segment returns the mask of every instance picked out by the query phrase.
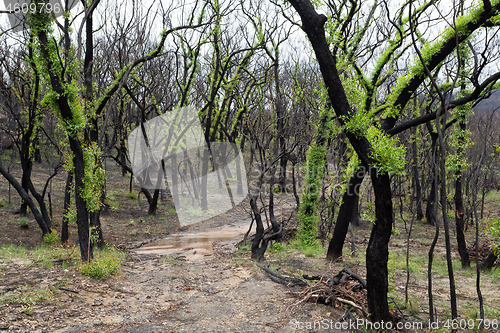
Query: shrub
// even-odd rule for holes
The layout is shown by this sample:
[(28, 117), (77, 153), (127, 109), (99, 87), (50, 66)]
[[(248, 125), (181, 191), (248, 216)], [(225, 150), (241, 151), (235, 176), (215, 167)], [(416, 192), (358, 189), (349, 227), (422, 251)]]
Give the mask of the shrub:
[(25, 217), (23, 217), (19, 219), (19, 226), (24, 229), (28, 228), (29, 227), (28, 223), (28, 219)]
[(50, 233), (46, 234), (43, 238), (45, 243), (49, 244), (50, 245), (60, 241), (61, 240), (56, 230), (54, 229), (52, 229)]
[(137, 199), (137, 194), (133, 191), (131, 192), (127, 192), (124, 196), (130, 199), (133, 199), (131, 200)]
[(103, 251), (94, 253), (94, 258), (89, 262), (82, 263), (78, 269), (84, 275), (97, 279), (105, 279), (111, 275), (118, 273), (120, 267), (124, 259), (124, 253), (120, 252), (114, 248), (108, 248)]

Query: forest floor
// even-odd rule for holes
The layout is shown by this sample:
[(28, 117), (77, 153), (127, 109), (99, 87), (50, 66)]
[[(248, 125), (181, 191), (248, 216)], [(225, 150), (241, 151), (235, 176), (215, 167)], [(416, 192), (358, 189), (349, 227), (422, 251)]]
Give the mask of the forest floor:
[[(34, 221), (30, 216), (27, 229), (20, 227), (20, 217), (14, 213), (20, 200), (12, 189), (9, 200), (8, 184), (0, 178), (0, 314), (0, 331), (13, 332), (291, 332), (339, 331), (330, 326), (339, 323), (346, 310), (345, 305), (328, 306), (311, 302), (297, 303), (296, 290), (274, 282), (251, 260), (248, 244), (235, 247), (249, 227), (250, 220), (245, 201), (233, 210), (204, 222), (179, 229), (171, 201), (162, 202), (156, 217), (147, 216), (146, 198), (128, 194), (128, 179), (111, 167), (107, 171), (108, 177), (106, 202), (110, 207), (110, 212), (101, 218), (106, 242), (125, 250), (126, 254), (120, 273), (105, 280), (92, 279), (82, 275), (71, 260), (42, 260), (40, 248), (50, 251), (50, 246), (44, 244)], [(403, 313), (409, 320), (428, 319), (427, 254), (435, 228), (420, 222), (414, 223), (410, 244), (410, 275), (408, 287), (409, 303), (405, 306), (407, 228), (410, 222), (397, 217), (397, 225), (390, 243), (389, 274), (389, 291), (392, 311), (396, 314)], [(342, 260), (330, 264), (324, 259), (327, 245), (314, 251), (300, 251), (292, 243), (270, 245), (265, 262), (282, 274), (299, 277), (303, 274), (333, 276), (346, 266), (365, 278), (364, 252), (369, 238), (369, 222), (364, 222), (363, 226), (354, 230), (355, 253), (350, 253), (352, 239), (348, 236)], [(460, 319), (475, 319), (479, 308), (475, 284), (475, 268), (462, 270), (453, 237), (453, 256)], [(450, 318), (449, 287), (445, 258), (444, 234), (441, 230), (440, 239), (436, 248), (433, 273), (434, 307), (440, 321)], [(500, 270), (494, 269), (481, 275), (481, 286), (487, 318), (500, 320)], [(59, 229), (62, 216), (62, 199), (65, 177), (64, 173), (55, 177), (51, 189), (55, 229)], [(297, 218), (290, 196), (280, 195), (277, 201), (277, 217), (286, 220), (292, 214), (288, 226), (293, 228)], [(485, 221), (500, 217), (500, 193), (493, 192), (488, 195), (484, 213)], [(46, 166), (34, 169), (34, 179), (45, 180), (51, 171)], [(486, 253), (491, 242), (482, 224), (481, 235)], [(473, 244), (474, 230), (472, 225), (466, 233), (468, 244)], [(76, 226), (70, 225), (72, 241), (76, 242)], [(308, 330), (307, 323), (322, 325)], [(296, 330), (299, 322), (306, 326)]]

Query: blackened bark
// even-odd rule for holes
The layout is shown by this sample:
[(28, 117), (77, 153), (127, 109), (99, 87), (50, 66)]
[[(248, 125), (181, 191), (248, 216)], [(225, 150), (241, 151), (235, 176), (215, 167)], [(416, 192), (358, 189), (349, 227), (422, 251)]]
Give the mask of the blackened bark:
[[(158, 201), (160, 192), (160, 188), (164, 188), (164, 184), (161, 183), (164, 181), (165, 167), (165, 161), (161, 159), (161, 166), (158, 171), (158, 175), (156, 184), (156, 188), (152, 197), (150, 201), (148, 198), (149, 206), (148, 215), (150, 215), (155, 216), (157, 212)], [(146, 195), (146, 190), (142, 192)]]
[[(279, 185), (280, 192), (285, 193), (287, 192), (286, 187), (286, 171), (288, 159), (285, 153), (280, 159), (279, 178), (278, 187)], [(284, 137), (279, 139), (283, 141), (282, 144), (280, 141), (280, 145), (282, 145), (282, 152), (284, 152), (285, 148), (285, 141)]]
[[(431, 166), (431, 171), (430, 176), (428, 181), (431, 183), (431, 188), (427, 200), (426, 216), (428, 224), (435, 226), (437, 220), (435, 204), (437, 196), (437, 188), (435, 179), (436, 175), (435, 168), (437, 168), (437, 164), (435, 163), (436, 159), (434, 157), (433, 162)], [(431, 151), (433, 155), (435, 155), (438, 136), (436, 132), (430, 132), (431, 138)]]
[(488, 256), (479, 266), (480, 269), (483, 270), (489, 270), (491, 269), (498, 258), (492, 250)]
[(152, 199), (151, 195), (147, 189), (143, 188), (140, 189), (142, 190), (138, 193), (143, 193), (146, 198), (148, 202), (148, 204), (150, 204), (152, 200)]
[[(157, 206), (159, 195), (160, 190), (159, 189), (155, 189), (152, 197), (151, 200), (147, 200), (149, 201), (149, 204), (148, 215), (155, 216), (157, 212)], [(145, 193), (147, 192), (142, 192)]]
[(293, 154), (291, 154), (292, 170), (292, 186), (294, 197), (295, 197), (296, 205), (298, 208), (300, 205), (300, 199), (297, 190), (297, 182), (295, 172), (296, 171), (297, 159), (295, 155)]
[(16, 190), (32, 212), (39, 226), (42, 231), (42, 235), (44, 236), (48, 233), (50, 233), (50, 229), (47, 226), (42, 216), (38, 210), (34, 203), (27, 193), (15, 178), (0, 164), (0, 172), (6, 179)]
[(359, 188), (358, 188), (356, 193), (354, 193), (354, 202), (353, 209), (351, 213), (350, 222), (352, 226), (358, 227), (362, 224), (360, 224), (359, 213)]
[(98, 210), (90, 213), (90, 227), (93, 228), (93, 234), (94, 232), (97, 236), (97, 242), (92, 244), (97, 245), (98, 249), (103, 249), (105, 244), (103, 235), (102, 230), (100, 218), (100, 209)]
[[(372, 168), (370, 172), (375, 195), (376, 220), (371, 235), (366, 255), (367, 269), (368, 303), (368, 309), (370, 313), (370, 319), (377, 322), (391, 320), (387, 298), (387, 274), (388, 244), (391, 234), (393, 222), (392, 197), (389, 179), (388, 175), (377, 175), (377, 168)], [(346, 120), (352, 116), (352, 112), (336, 67), (336, 63), (331, 53), (325, 36), (324, 25), (327, 19), (324, 15), (318, 14), (311, 3), (306, 0), (289, 0), (302, 19), (302, 28), (306, 33), (312, 45), (321, 70), (322, 77), (327, 88), (330, 101), (341, 124), (344, 125)], [(371, 157), (371, 147), (366, 137), (358, 136), (350, 131), (345, 133), (363, 165), (366, 170), (375, 163)]]
[(52, 226), (50, 217), (44, 200), (43, 196), (37, 192), (31, 180), (32, 179), (28, 179), (28, 187), (31, 193), (39, 205), (40, 211), (49, 230)]
[[(23, 135), (21, 147), (21, 166), (23, 171), (22, 178), (22, 186), (25, 191), (30, 192), (38, 203), (40, 210), (46, 225), (50, 230), (51, 226), (51, 220), (44, 200), (42, 196), (35, 188), (33, 184), (31, 179), (32, 167), (32, 163), (29, 151), (30, 141), (29, 136), (31, 136), (32, 130), (27, 130), (27, 132)], [(27, 203), (23, 201), (20, 208), (20, 216), (26, 216), (27, 212)]]
[(288, 160), (287, 156), (285, 153), (286, 148), (284, 128), (284, 120), (285, 116), (284, 107), (282, 100), (280, 85), (279, 70), (279, 50), (276, 46), (276, 55), (274, 71), (275, 78), (276, 100), (277, 122), (276, 127), (278, 138), (279, 150), (282, 155), (280, 162), (278, 187), (280, 192), (283, 193), (286, 191), (286, 168)]
[(462, 192), (462, 177), (460, 176), (455, 182), (455, 195), (454, 199), (455, 203), (455, 213), (456, 231), (456, 235), (459, 253), (461, 258), (462, 268), (466, 268), (470, 267), (470, 263), (469, 252), (468, 252), (464, 234), (464, 210)]
[(70, 208), (71, 204), (71, 186), (73, 182), (73, 174), (72, 172), (68, 172), (67, 180), (66, 183), (65, 187), (64, 208), (64, 213), (62, 222), (61, 237), (61, 241), (63, 244), (69, 239), (69, 235), (68, 228), (69, 220), (66, 215)]
[(279, 223), (276, 220), (274, 212), (274, 195), (275, 175), (275, 169), (277, 168), (272, 168), (271, 173), (270, 185), (269, 210), (269, 215), (273, 231), (274, 232), (279, 232), (281, 227)]
[(89, 248), (89, 223), (88, 212), (85, 201), (82, 196), (82, 192), (84, 187), (83, 178), (84, 180), (84, 168), (83, 153), (80, 142), (76, 139), (70, 137), (70, 146), (74, 155), (73, 159), (75, 186), (75, 204), (77, 211), (77, 218), (78, 236), (81, 253), (81, 257), (82, 261), (88, 261), (93, 258), (92, 248)]
[(34, 139), (34, 148), (35, 146), (34, 153), (34, 160), (37, 164), (41, 164), (42, 162), (42, 158), (40, 148), (40, 135), (38, 130)]
[[(94, 256), (89, 246), (89, 228), (88, 213), (85, 201), (82, 196), (82, 192), (84, 187), (83, 181), (84, 177), (84, 167), (83, 152), (81, 144), (76, 133), (68, 133), (69, 146), (73, 154), (73, 160), (75, 184), (75, 203), (77, 211), (77, 217), (78, 235), (82, 261), (87, 261)], [(69, 122), (73, 121), (73, 115), (68, 98), (60, 78), (55, 75), (53, 71), (54, 65), (47, 50), (48, 42), (46, 31), (39, 29), (38, 34), (42, 55), (46, 62), (52, 88), (57, 95), (56, 101), (58, 105), (61, 116), (65, 121)]]
[(267, 246), (267, 242), (264, 237), (264, 228), (260, 211), (257, 205), (257, 199), (259, 195), (261, 188), (264, 174), (266, 170), (261, 170), (257, 179), (255, 187), (248, 190), (252, 191), (249, 193), (250, 199), (250, 204), (251, 208), (256, 224), (256, 233), (253, 240), (251, 248), (251, 258), (257, 260), (263, 259)]
[(251, 258), (257, 260), (262, 259), (267, 248), (267, 243), (261, 245), (261, 241), (263, 240), (264, 236), (264, 227), (262, 222), (262, 218), (259, 210), (257, 206), (257, 195), (252, 195), (250, 199), (250, 204), (256, 223), (256, 232), (251, 248)]
[(414, 137), (412, 144), (412, 150), (413, 150), (412, 154), (413, 158), (412, 175), (414, 193), (414, 197), (416, 204), (416, 214), (419, 221), (423, 218), (422, 203), (422, 193), (420, 181), (419, 176), (418, 159), (417, 148), (418, 148), (417, 144), (416, 131), (413, 127), (412, 133)]
[(366, 253), (367, 283), (367, 291), (368, 309), (371, 315), (371, 320), (375, 322), (386, 321), (391, 320), (387, 301), (388, 285), (388, 275), (387, 264), (389, 251), (388, 246), (391, 234), (393, 222), (392, 193), (391, 195), (390, 179), (387, 174), (381, 175), (377, 175), (376, 170), (371, 170), (371, 178), (375, 195), (376, 221), (373, 227)]
[(356, 172), (348, 182), (346, 191), (343, 196), (343, 200), (338, 214), (332, 239), (331, 239), (327, 253), (327, 260), (333, 261), (342, 256), (342, 250), (349, 227), (350, 222), (353, 218), (354, 212), (359, 212), (355, 208), (359, 201), (359, 189), (364, 177), (364, 173)]
[[(20, 207), (19, 212), (20, 216), (25, 217), (27, 216), (27, 212), (28, 204), (24, 201), (22, 201)], [(29, 189), (27, 183), (27, 178), (25, 177), (25, 173), (23, 170), (23, 173), (21, 181), (21, 185), (23, 189), (25, 192), (29, 192)]]

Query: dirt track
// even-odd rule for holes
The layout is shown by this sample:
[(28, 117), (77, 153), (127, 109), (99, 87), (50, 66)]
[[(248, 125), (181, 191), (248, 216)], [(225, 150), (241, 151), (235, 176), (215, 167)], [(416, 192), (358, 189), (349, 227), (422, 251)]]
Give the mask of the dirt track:
[[(194, 262), (176, 259), (172, 256), (130, 254), (122, 268), (121, 274), (104, 282), (89, 279), (71, 270), (66, 272), (57, 267), (50, 271), (43, 267), (32, 266), (26, 267), (20, 262), (8, 264), (0, 283), (4, 289), (10, 285), (26, 283), (33, 289), (45, 288), (65, 280), (64, 288), (78, 293), (61, 290), (55, 295), (58, 301), (38, 306), (31, 316), (20, 312), (20, 307), (0, 305), (0, 328), (9, 332), (290, 332), (289, 320), (310, 321), (325, 319), (336, 320), (342, 315), (331, 308), (310, 303), (300, 307), (300, 316), (295, 313), (285, 320), (280, 321), (286, 309), (295, 300), (285, 286), (272, 282), (265, 273), (248, 260), (248, 254), (234, 256), (235, 246), (227, 243), (214, 245), (214, 253)], [(22, 273), (18, 280), (13, 277)]]

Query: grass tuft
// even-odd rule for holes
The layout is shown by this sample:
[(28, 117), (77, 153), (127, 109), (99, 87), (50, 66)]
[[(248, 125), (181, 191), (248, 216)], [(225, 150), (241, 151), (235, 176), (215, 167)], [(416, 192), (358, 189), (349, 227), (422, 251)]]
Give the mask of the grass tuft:
[(119, 251), (113, 247), (108, 247), (102, 251), (98, 251), (94, 253), (94, 259), (89, 262), (82, 263), (78, 269), (82, 274), (92, 278), (99, 279), (105, 279), (119, 272), (119, 269), (125, 257), (125, 253)]

